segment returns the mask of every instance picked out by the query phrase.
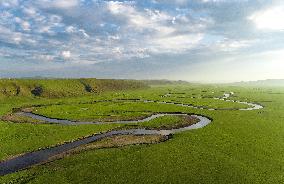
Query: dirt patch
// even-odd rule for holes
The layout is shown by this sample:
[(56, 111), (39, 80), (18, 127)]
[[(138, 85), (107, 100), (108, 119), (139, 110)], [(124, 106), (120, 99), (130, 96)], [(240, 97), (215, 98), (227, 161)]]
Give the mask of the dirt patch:
[(109, 148), (116, 148), (131, 145), (152, 144), (156, 144), (162, 142), (163, 142), (169, 139), (169, 136), (159, 135), (138, 135), (140, 136), (134, 135), (116, 135), (118, 136), (114, 136), (102, 139), (102, 140), (82, 146), (76, 148), (56, 156), (52, 157), (49, 159), (50, 161), (58, 159), (75, 154), (77, 154), (83, 151), (98, 149)]
[(23, 116), (19, 113), (10, 113), (12, 114), (5, 115), (1, 117), (1, 120), (6, 121), (8, 121), (16, 123), (30, 123), (35, 124), (44, 123), (43, 121), (37, 120), (29, 117)]
[(35, 107), (29, 107), (21, 109), (22, 112), (33, 112), (34, 108)]

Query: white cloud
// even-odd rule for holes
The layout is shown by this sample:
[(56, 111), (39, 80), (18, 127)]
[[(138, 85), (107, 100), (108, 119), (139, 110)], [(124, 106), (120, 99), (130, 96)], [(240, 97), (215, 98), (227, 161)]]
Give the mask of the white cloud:
[(109, 1), (107, 5), (110, 11), (115, 14), (127, 12), (130, 12), (131, 11), (131, 7), (124, 6), (122, 2), (114, 1)]
[(52, 35), (56, 33), (50, 29), (52, 29), (53, 28), (49, 25), (47, 26), (40, 26), (38, 30), (36, 30), (40, 33), (46, 33)]
[(64, 28), (64, 23), (62, 23), (62, 17), (58, 15), (50, 14), (44, 16), (40, 16), (36, 18), (35, 19), (36, 23), (34, 25), (34, 31), (41, 34), (44, 33), (44, 34), (55, 35), (59, 32), (56, 31), (56, 29), (60, 28)]
[(0, 6), (1, 6), (9, 8), (18, 6), (19, 4), (18, 0), (0, 0)]
[(0, 11), (0, 16), (2, 20), (8, 20), (13, 17), (13, 14), (7, 11), (2, 11), (1, 13)]
[(64, 59), (68, 59), (71, 58), (71, 52), (68, 50), (64, 51), (63, 52), (62, 50), (61, 55)]
[(84, 29), (78, 29), (77, 27), (70, 25), (72, 26), (67, 26), (65, 29), (66, 32), (70, 34), (76, 34), (76, 33), (84, 37), (85, 38), (90, 38), (90, 37), (86, 32)]
[(37, 2), (41, 4), (41, 6), (49, 8), (66, 9), (68, 9), (73, 8), (79, 5), (79, 0), (41, 0), (43, 1), (39, 1)]
[(258, 29), (268, 30), (283, 31), (284, 29), (284, 6), (274, 6), (276, 7), (272, 7), (262, 10), (258, 11), (254, 13), (250, 16), (247, 18), (250, 20), (255, 24)]
[(176, 3), (180, 4), (184, 4), (188, 1), (186, 0), (175, 0)]
[(200, 0), (201, 2), (206, 3), (217, 2), (221, 2), (226, 0)]
[(179, 5), (183, 5), (187, 3), (188, 2), (190, 1), (187, 0), (152, 0), (153, 3), (174, 3)]
[[(202, 40), (203, 36), (198, 30), (204, 28), (203, 24), (207, 21), (202, 21), (197, 24), (190, 20), (184, 16), (172, 16), (167, 13), (157, 10), (146, 9), (140, 10), (136, 9), (131, 3), (127, 3), (110, 1), (108, 4), (108, 8), (110, 12), (116, 16), (122, 16), (127, 23), (124, 27), (120, 28), (123, 32), (120, 34), (129, 34), (129, 38), (131, 38), (132, 33), (135, 38), (132, 39), (133, 43), (128, 43), (133, 47), (135, 44), (136, 50), (143, 50), (143, 54), (148, 55), (146, 52), (151, 53), (163, 53), (170, 52), (179, 53), (191, 49), (195, 46)], [(130, 48), (133, 52), (141, 55), (142, 52), (137, 52), (132, 48)], [(185, 32), (178, 33), (183, 28)], [(142, 48), (141, 46), (148, 48), (149, 49), (144, 50)], [(194, 34), (189, 32), (194, 31)], [(137, 30), (134, 33), (133, 30)]]
[(23, 21), (21, 24), (22, 29), (26, 31), (29, 31), (30, 29), (30, 23), (26, 21)]
[(65, 28), (65, 31), (68, 33), (72, 33), (76, 32), (76, 28), (73, 26), (69, 26)]
[[(193, 2), (189, 0), (152, 0), (153, 3), (171, 3), (171, 4), (173, 3), (177, 5), (185, 5)], [(209, 3), (214, 2), (212, 3), (219, 2), (227, 1), (225, 0), (195, 0), (198, 1), (202, 3)], [(227, 0), (228, 1), (234, 1), (232, 0)], [(233, 0), (235, 1), (237, 1), (237, 0)]]
[(109, 37), (108, 35), (108, 40), (111, 41), (113, 41), (120, 40), (120, 36), (116, 35), (110, 35)]
[(54, 55), (46, 54), (38, 54), (40, 55), (36, 55), (35, 54), (34, 59), (40, 61), (50, 62), (54, 61), (55, 57)]
[(80, 29), (78, 30), (85, 38), (89, 38), (90, 37), (86, 32), (84, 29)]
[(17, 45), (22, 44), (26, 44), (30, 46), (32, 46), (36, 44), (37, 42), (31, 35), (20, 32), (14, 31), (5, 27), (0, 25), (0, 41), (3, 41), (5, 43), (15, 44)]
[(52, 23), (54, 25), (60, 25), (60, 24), (62, 21), (62, 17), (54, 14), (50, 15), (49, 18), (50, 23)]
[[(23, 4), (20, 11), (27, 15), (24, 17), (11, 17), (21, 28), (21, 33), (13, 34), (13, 39), (10, 39), (9, 43), (20, 44), (29, 42), (33, 45), (38, 44), (38, 48), (44, 48), (48, 52), (39, 54), (38, 58), (33, 58), (39, 60), (50, 61), (62, 58), (73, 62), (73, 60), (95, 62), (109, 60), (127, 60), (133, 58), (142, 58), (149, 57), (153, 54), (172, 53), (177, 53), (184, 52), (195, 47), (203, 37), (199, 30), (206, 21), (198, 22), (198, 24), (185, 15), (171, 14), (168, 12), (150, 8), (139, 8), (134, 1), (109, 1), (99, 2), (100, 6), (83, 7), (82, 0), (36, 0)], [(105, 16), (96, 16), (92, 14), (86, 14), (81, 10), (88, 11), (91, 7), (94, 12), (103, 12)], [(61, 47), (64, 45), (64, 50), (55, 57), (49, 53), (56, 53), (54, 48)], [(66, 38), (58, 39), (59, 34), (65, 34)], [(65, 20), (68, 16), (72, 21), (67, 23)], [(6, 21), (9, 23), (9, 16)], [(78, 19), (82, 21), (78, 23)]]
[(29, 38), (28, 40), (27, 36), (20, 32), (16, 32), (12, 30), (7, 28), (0, 25), (0, 40), (1, 40), (7, 43), (15, 44), (19, 44), (23, 42), (29, 41)]
[(239, 49), (248, 47), (256, 43), (257, 40), (237, 40), (223, 39), (223, 40), (216, 42), (216, 44), (214, 46), (210, 45), (208, 46), (212, 49), (216, 51), (234, 51)]
[(166, 52), (173, 53), (180, 53), (188, 50), (191, 49), (197, 45), (202, 40), (203, 36), (202, 34), (187, 34), (185, 35), (177, 35), (162, 37), (158, 38), (153, 40), (152, 45), (152, 46), (150, 44), (150, 48), (152, 47), (152, 51), (156, 52), (157, 53), (168, 53)]
[(110, 1), (107, 6), (109, 10), (112, 14), (126, 18), (127, 21), (128, 19), (128, 26), (138, 29), (156, 29), (162, 26), (162, 24), (166, 21), (171, 21), (172, 17), (164, 13), (157, 10), (155, 11), (148, 9), (143, 10), (145, 11), (138, 11), (130, 2), (126, 3), (114, 1)]
[(14, 43), (18, 44), (22, 41), (22, 37), (21, 33), (14, 33), (13, 36), (12, 41), (13, 39)]
[(30, 31), (31, 29), (30, 28), (31, 26), (29, 22), (21, 19), (22, 18), (16, 17), (14, 19), (16, 23), (17, 23), (21, 26), (22, 30), (26, 31)]
[[(252, 2), (245, 0), (152, 0), (142, 3), (138, 0), (26, 0), (0, 0), (0, 56), (21, 61), (48, 61), (42, 65), (56, 66), (54, 65), (91, 64), (108, 61), (112, 63), (119, 61), (137, 61), (137, 58), (153, 57), (153, 59), (141, 61), (150, 63), (156, 58), (161, 58), (166, 55), (175, 55), (174, 59), (168, 58), (154, 62), (165, 66), (170, 62), (178, 62), (182, 68), (189, 59), (193, 62), (204, 60), (204, 67), (208, 65), (207, 60), (210, 60), (212, 55), (218, 60), (228, 56), (237, 56), (231, 63), (239, 63), (243, 58), (245, 67), (247, 61), (253, 61), (258, 66), (274, 61), (273, 69), (278, 68), (278, 73), (283, 73), (283, 49), (276, 52), (262, 54), (256, 52), (269, 48), (273, 43), (273, 48), (283, 48), (283, 39), (278, 31), (284, 29), (283, 19), (284, 9), (282, 5), (267, 7), (269, 3), (263, 1)], [(247, 23), (247, 18), (261, 30), (273, 30), (273, 33), (265, 34), (256, 34)], [(224, 9), (231, 9), (236, 13), (224, 15)], [(250, 55), (254, 51), (259, 56), (239, 57), (239, 55)], [(266, 7), (265, 9), (260, 8), (254, 14), (250, 11), (259, 7)], [(225, 73), (231, 74), (231, 70), (224, 68)], [(215, 71), (222, 77), (223, 73), (219, 70)], [(209, 66), (211, 71), (217, 68), (211, 68), (215, 61)], [(54, 61), (66, 61), (66, 63), (62, 62), (47, 63)], [(233, 67), (227, 63), (226, 67)], [(250, 70), (254, 67), (246, 67)], [(259, 64), (260, 59), (264, 61)], [(193, 65), (186, 63), (189, 67)], [(237, 74), (241, 72), (241, 67)], [(199, 75), (201, 71), (197, 70)]]
[(24, 7), (23, 10), (24, 13), (31, 17), (34, 17), (37, 13), (36, 9), (32, 7)]

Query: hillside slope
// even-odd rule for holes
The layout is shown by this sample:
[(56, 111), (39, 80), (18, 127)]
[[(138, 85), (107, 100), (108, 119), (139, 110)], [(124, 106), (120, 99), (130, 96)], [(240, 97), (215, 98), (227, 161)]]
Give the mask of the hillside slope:
[(77, 96), (86, 94), (91, 93), (99, 93), (107, 91), (123, 90), (134, 89), (146, 88), (148, 86), (141, 82), (133, 80), (121, 80), (103, 79), (99, 79), (90, 78), (86, 79), (0, 79), (0, 97), (15, 96), (36, 96), (54, 98), (58, 97), (73, 96)]

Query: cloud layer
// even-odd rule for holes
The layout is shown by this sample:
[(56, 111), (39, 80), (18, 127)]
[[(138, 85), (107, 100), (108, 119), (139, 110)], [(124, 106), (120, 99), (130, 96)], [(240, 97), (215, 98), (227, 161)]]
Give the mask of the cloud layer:
[[(158, 78), (166, 76), (163, 71), (171, 72), (172, 76), (167, 78), (175, 78), (190, 79), (191, 75), (184, 73), (180, 75), (180, 69), (196, 65), (213, 59), (216, 66), (222, 60), (228, 58), (240, 58), (262, 52), (267, 53), (283, 49), (283, 16), (284, 4), (280, 1), (268, 1), (261, 0), (256, 2), (241, 0), (149, 0), (130, 1), (122, 0), (118, 1), (96, 0), (0, 0), (0, 60), (3, 64), (0, 67), (1, 76), (15, 76), (15, 73), (26, 75), (31, 74), (41, 75), (38, 71), (42, 71), (42, 75), (59, 76), (55, 71), (66, 70), (66, 76), (74, 77), (74, 70), (79, 73), (83, 73), (87, 76), (98, 77), (147, 78), (153, 77)], [(127, 70), (124, 76), (118, 73)], [(268, 44), (274, 45), (268, 48)], [(169, 65), (172, 70), (168, 70)]]

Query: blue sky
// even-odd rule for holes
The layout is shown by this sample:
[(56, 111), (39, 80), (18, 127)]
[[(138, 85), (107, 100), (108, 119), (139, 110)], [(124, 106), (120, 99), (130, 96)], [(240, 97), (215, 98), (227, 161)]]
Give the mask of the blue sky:
[(167, 79), (212, 82), (225, 82), (274, 78), (284, 78), (284, 2), (280, 0), (143, 0), (132, 1), (80, 0), (0, 0), (0, 77), (29, 77), (34, 76), (57, 77), (86, 77), (109, 78), (162, 79)]

